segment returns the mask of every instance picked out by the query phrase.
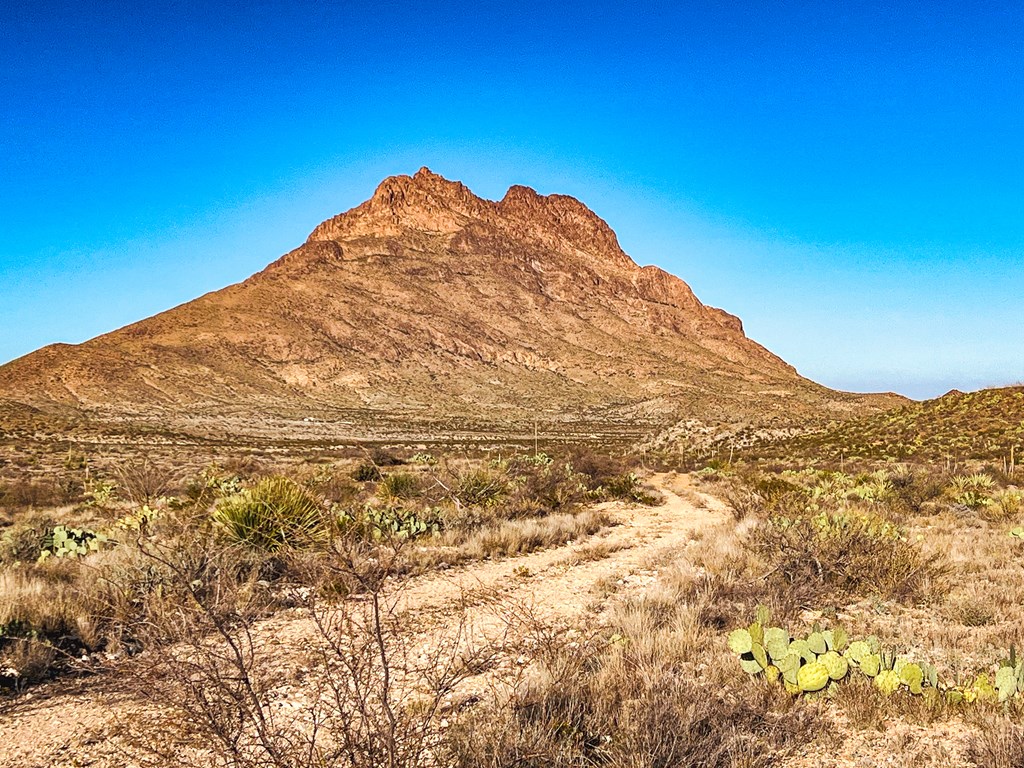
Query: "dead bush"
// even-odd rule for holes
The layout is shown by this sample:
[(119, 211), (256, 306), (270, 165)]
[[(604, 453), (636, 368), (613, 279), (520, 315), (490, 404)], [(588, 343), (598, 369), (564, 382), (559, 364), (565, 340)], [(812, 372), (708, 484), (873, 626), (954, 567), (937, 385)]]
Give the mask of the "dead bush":
[(897, 525), (874, 512), (845, 509), (841, 511), (806, 512), (793, 517), (775, 516), (759, 525), (752, 534), (751, 545), (770, 567), (766, 578), (774, 579), (798, 590), (809, 605), (830, 592), (849, 595), (873, 594), (907, 600), (921, 599), (934, 594), (946, 572), (945, 564), (925, 555), (918, 546), (908, 540), (904, 531)]
[[(318, 583), (348, 585), (354, 596), (325, 599), (320, 590), (308, 590), (295, 599), (304, 611), (309, 634), (306, 650), (292, 658), (282, 658), (279, 647), (258, 642), (253, 632), (254, 614), (238, 599), (227, 603), (243, 608), (224, 611), (211, 592), (197, 592), (191, 572), (160, 556), (163, 565), (172, 571), (177, 589), (190, 598), (147, 622), (152, 631), (175, 642), (154, 656), (141, 690), (161, 704), (162, 716), (156, 728), (137, 730), (136, 747), (155, 755), (161, 765), (190, 765), (186, 746), (212, 752), (218, 763), (240, 768), (303, 768), (339, 764), (355, 768), (413, 768), (430, 765), (439, 740), (442, 701), (474, 665), (475, 651), (465, 648), (461, 628), (428, 649), (412, 648), (412, 634), (397, 608), (401, 589), (395, 586), (404, 542), (396, 539), (378, 546), (353, 538), (336, 541), (334, 550), (314, 564)], [(166, 744), (152, 735), (156, 730), (181, 734), (177, 743)], [(302, 667), (302, 678), (288, 678), (283, 671)], [(283, 707), (281, 701), (293, 701), (295, 706)]]
[(147, 457), (130, 457), (117, 463), (114, 472), (119, 488), (128, 499), (136, 504), (148, 504), (161, 496), (168, 494), (175, 485), (176, 477), (173, 471), (157, 464)]

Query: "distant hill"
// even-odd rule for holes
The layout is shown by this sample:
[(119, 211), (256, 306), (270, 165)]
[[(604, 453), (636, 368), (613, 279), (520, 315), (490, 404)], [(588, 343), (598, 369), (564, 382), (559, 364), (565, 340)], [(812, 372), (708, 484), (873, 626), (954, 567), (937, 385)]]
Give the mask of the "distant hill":
[(755, 447), (754, 451), (759, 455), (832, 459), (845, 458), (949, 460), (980, 459), (999, 461), (1013, 454), (1017, 463), (1024, 463), (1024, 386), (1014, 386), (967, 393), (953, 391), (939, 398), (912, 404), (890, 411), (856, 418), (826, 430)]
[(789, 423), (810, 414), (842, 418), (899, 405), (901, 398), (837, 393), (801, 377), (791, 366), (745, 336), (740, 319), (701, 303), (685, 283), (655, 266), (639, 267), (622, 251), (611, 228), (578, 200), (514, 185), (499, 202), (480, 199), (462, 185), (422, 169), (415, 175), (386, 178), (367, 202), (318, 226), (304, 244), (245, 281), (79, 345), (53, 345), (0, 367), (0, 417), (30, 407), (35, 419), (60, 415), (105, 424), (138, 425), (207, 433), (340, 437), (406, 428), (418, 434), (468, 429), (521, 430), (536, 421), (643, 431), (686, 419)]

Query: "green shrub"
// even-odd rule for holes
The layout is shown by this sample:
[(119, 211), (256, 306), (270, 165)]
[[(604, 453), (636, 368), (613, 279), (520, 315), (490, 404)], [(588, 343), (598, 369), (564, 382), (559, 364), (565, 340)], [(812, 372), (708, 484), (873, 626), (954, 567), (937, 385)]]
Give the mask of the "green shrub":
[(398, 472), (385, 476), (381, 481), (377, 490), (378, 495), (384, 500), (407, 500), (419, 497), (422, 491), (420, 480), (416, 475), (408, 472)]
[(478, 468), (470, 471), (460, 476), (457, 481), (455, 492), (456, 497), (460, 503), (468, 506), (485, 505), (492, 503), (506, 494), (508, 490), (508, 483), (503, 474), (484, 468)]
[(616, 499), (648, 505), (653, 505), (658, 502), (658, 498), (645, 490), (636, 474), (629, 472), (606, 479), (604, 483), (600, 488), (601, 496), (605, 498)]
[(973, 510), (988, 506), (993, 502), (990, 494), (994, 487), (994, 480), (988, 475), (979, 473), (970, 475), (960, 475), (952, 478), (948, 491), (949, 495), (953, 502)]
[(213, 514), (214, 521), (228, 537), (258, 549), (270, 552), (286, 547), (300, 548), (312, 546), (327, 540), (330, 530), (329, 520), (322, 505), (312, 494), (291, 480), (281, 477), (271, 477), (261, 481), (251, 489), (244, 490), (225, 499), (217, 506)]

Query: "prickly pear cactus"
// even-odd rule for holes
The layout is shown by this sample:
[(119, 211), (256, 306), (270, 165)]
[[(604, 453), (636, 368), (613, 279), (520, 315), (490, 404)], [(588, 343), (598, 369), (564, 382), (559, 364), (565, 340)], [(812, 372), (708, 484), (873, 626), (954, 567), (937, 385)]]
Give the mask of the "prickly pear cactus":
[(845, 658), (835, 651), (829, 651), (819, 657), (819, 662), (825, 666), (828, 671), (831, 680), (836, 681), (845, 678), (849, 670), (849, 663)]
[(753, 645), (753, 639), (747, 629), (738, 629), (729, 634), (728, 640), (728, 645), (731, 651), (739, 655), (750, 653)]
[(848, 660), (854, 664), (861, 665), (864, 658), (871, 654), (871, 649), (867, 642), (862, 640), (856, 640), (849, 644), (844, 653)]
[(796, 685), (798, 681), (798, 674), (803, 662), (802, 657), (798, 654), (791, 652), (776, 663), (784, 679), (789, 684)]
[(1017, 680), (1017, 674), (1015, 668), (1008, 666), (1002, 666), (998, 671), (995, 678), (995, 685), (998, 695), (998, 701), (1001, 703), (1006, 701), (1018, 693)]
[(821, 690), (829, 683), (830, 679), (829, 669), (825, 664), (818, 662), (814, 662), (801, 667), (797, 676), (797, 683), (800, 690), (804, 692), (813, 692)]
[(901, 667), (898, 673), (900, 679), (908, 688), (912, 694), (919, 695), (922, 693), (922, 685), (924, 681), (924, 675), (920, 666), (915, 663), (905, 663)]
[(824, 654), (828, 649), (825, 637), (819, 632), (814, 632), (809, 635), (806, 642), (809, 649), (814, 653), (818, 655)]
[(861, 659), (860, 666), (860, 670), (869, 677), (875, 677), (882, 671), (882, 660), (880, 655), (875, 653), (870, 653)]
[(898, 674), (891, 670), (882, 670), (874, 679), (874, 684), (883, 695), (890, 696), (896, 692), (901, 687), (901, 680)]
[(780, 628), (772, 627), (764, 630), (764, 644), (765, 648), (772, 660), (776, 662), (788, 654), (790, 644), (789, 633), (785, 630)]

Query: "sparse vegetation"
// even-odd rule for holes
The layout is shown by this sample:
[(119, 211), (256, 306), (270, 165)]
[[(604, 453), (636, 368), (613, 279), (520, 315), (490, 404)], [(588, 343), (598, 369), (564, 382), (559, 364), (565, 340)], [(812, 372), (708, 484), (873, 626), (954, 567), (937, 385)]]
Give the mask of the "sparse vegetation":
[[(22, 513), (0, 533), (0, 684), (12, 694), (53, 677), (104, 665), (144, 664), (140, 684), (161, 701), (161, 716), (134, 735), (132, 747), (169, 766), (215, 752), (228, 766), (261, 765), (271, 752), (295, 768), (341, 758), (353, 765), (648, 765), (786, 765), (801, 753), (834, 750), (851, 727), (884, 734), (897, 723), (922, 729), (956, 726), (968, 731), (958, 755), (979, 765), (1014, 765), (1014, 732), (1000, 711), (1021, 712), (1017, 660), (1013, 693), (990, 648), (1019, 646), (1024, 630), (1019, 614), (1023, 549), (1012, 532), (1024, 525), (1015, 476), (982, 465), (847, 463), (844, 468), (803, 467), (739, 459), (687, 475), (659, 475), (658, 487), (678, 503), (720, 515), (721, 527), (702, 528), (677, 549), (631, 561), (634, 542), (619, 526), (658, 496), (635, 466), (578, 452), (466, 456), (437, 452), (404, 463), (394, 454), (278, 464), (267, 458), (203, 466), (156, 494), (136, 490), (94, 458), (60, 469), (82, 484), (77, 502)], [(429, 630), (403, 623), (403, 593), (449, 568), (500, 562), (570, 545), (548, 558), (509, 561), (499, 585), (452, 600), (466, 606), (490, 605), (505, 624), (470, 641), (459, 620), (448, 614)], [(750, 617), (758, 604), (770, 605), (779, 626), (811, 627), (801, 637), (815, 657), (796, 668), (796, 688), (818, 686), (809, 676), (837, 660), (818, 647), (813, 628), (849, 631), (847, 649), (830, 648), (851, 669), (829, 693), (797, 697), (765, 679), (777, 661), (764, 644), (767, 667), (754, 654)], [(543, 588), (550, 574), (630, 561), (629, 571), (610, 570), (581, 591), (557, 599), (596, 608), (571, 621), (544, 618), (536, 605), (508, 603), (502, 594)], [(263, 643), (267, 623), (303, 622), (307, 648)], [(737, 673), (726, 639), (740, 625), (752, 637), (741, 661), (760, 670), (755, 680)], [(873, 644), (854, 661), (848, 648), (863, 640)], [(304, 670), (295, 680), (281, 677), (282, 665)], [(330, 694), (314, 707), (311, 691)], [(280, 701), (303, 701), (291, 713)], [(386, 665), (391, 682), (378, 685)]]

